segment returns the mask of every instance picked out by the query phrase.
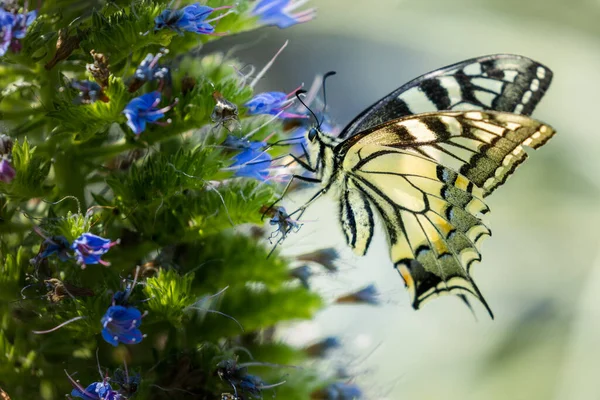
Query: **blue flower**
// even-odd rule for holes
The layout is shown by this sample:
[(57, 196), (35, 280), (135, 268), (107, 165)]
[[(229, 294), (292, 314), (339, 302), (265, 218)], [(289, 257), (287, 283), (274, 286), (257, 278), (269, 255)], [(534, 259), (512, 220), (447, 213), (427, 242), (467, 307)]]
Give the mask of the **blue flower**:
[(27, 29), (33, 22), (37, 16), (37, 12), (38, 11), (34, 10), (27, 13), (21, 14), (16, 14), (14, 20), (12, 31), (13, 38), (17, 39), (21, 39), (25, 37)]
[(294, 14), (291, 12), (306, 2), (305, 0), (259, 0), (252, 11), (252, 15), (258, 16), (261, 23), (267, 25), (275, 25), (282, 29), (287, 28), (293, 25), (310, 21), (316, 16), (316, 12), (314, 8), (309, 9)]
[(70, 257), (68, 253), (70, 248), (70, 244), (67, 239), (63, 236), (54, 236), (45, 240), (42, 246), (43, 250), (38, 254), (37, 258), (45, 258), (53, 254), (57, 254), (58, 258), (62, 261), (67, 261)]
[(230, 168), (235, 171), (235, 176), (242, 177), (249, 177), (264, 181), (269, 177), (269, 168), (273, 157), (263, 150), (265, 143), (263, 142), (249, 142), (249, 146), (243, 151), (233, 157), (234, 162)]
[(10, 183), (16, 176), (16, 171), (8, 160), (7, 158), (1, 157), (0, 158), (0, 181), (7, 183)]
[(149, 81), (156, 79), (164, 79), (169, 70), (165, 67), (158, 67), (158, 60), (168, 52), (165, 48), (164, 50), (154, 55), (151, 53), (147, 54), (143, 61), (139, 65), (134, 74), (134, 78), (144, 81), (144, 82)]
[(0, 57), (5, 55), (11, 42), (13, 38), (13, 28), (15, 19), (14, 15), (0, 8)]
[(142, 315), (140, 311), (134, 307), (126, 307), (118, 305), (114, 305), (109, 307), (101, 321), (103, 327), (102, 332), (102, 337), (109, 343), (116, 347), (119, 342), (127, 344), (135, 344), (141, 342), (143, 338), (143, 333), (137, 328), (141, 325), (142, 319)]
[(84, 390), (77, 387), (72, 390), (71, 396), (88, 400), (114, 400), (122, 398), (120, 397), (114, 397), (119, 394), (113, 391), (109, 383), (104, 381), (105, 382), (95, 382), (91, 384)]
[(180, 10), (172, 10), (168, 9), (163, 11), (160, 15), (155, 18), (155, 31), (165, 28), (173, 30), (181, 35), (185, 31), (194, 32), (199, 34), (218, 35), (214, 32), (215, 28), (209, 23), (217, 21), (227, 15), (227, 13), (215, 18), (208, 20), (205, 19), (214, 11), (231, 8), (231, 6), (226, 6), (213, 8), (196, 3), (187, 6)]
[(265, 385), (261, 378), (250, 374), (246, 374), (239, 380), (238, 384), (239, 388), (243, 393), (247, 393), (253, 398), (262, 398), (261, 390)]
[(283, 239), (285, 239), (288, 233), (293, 230), (297, 232), (300, 228), (298, 221), (292, 219), (287, 212), (284, 207), (275, 207), (273, 210), (273, 216), (270, 220), (270, 225), (278, 226), (278, 228), (271, 237), (272, 239), (277, 233), (281, 233)]
[(254, 96), (247, 102), (243, 105), (248, 109), (247, 112), (250, 115), (278, 115), (282, 118), (307, 118), (303, 115), (290, 113), (283, 111), (292, 105), (293, 99), (290, 98), (295, 92), (287, 94), (280, 92), (264, 92)]
[(158, 91), (154, 91), (135, 98), (128, 103), (123, 112), (127, 119), (127, 124), (136, 135), (142, 133), (145, 129), (147, 123), (161, 124), (156, 121), (164, 117), (164, 113), (170, 110), (177, 103), (177, 99), (172, 105), (159, 109), (157, 107), (162, 97)]
[(90, 233), (84, 233), (74, 241), (71, 247), (75, 252), (78, 264), (82, 265), (84, 267), (89, 264), (97, 264), (99, 263), (105, 266), (109, 266), (111, 264), (101, 259), (102, 255), (106, 254), (111, 247), (119, 243), (119, 240), (111, 242), (110, 240)]
[(324, 392), (325, 396), (326, 396), (324, 400), (358, 400), (363, 398), (362, 390), (356, 385), (349, 383), (336, 382), (330, 385), (325, 388)]

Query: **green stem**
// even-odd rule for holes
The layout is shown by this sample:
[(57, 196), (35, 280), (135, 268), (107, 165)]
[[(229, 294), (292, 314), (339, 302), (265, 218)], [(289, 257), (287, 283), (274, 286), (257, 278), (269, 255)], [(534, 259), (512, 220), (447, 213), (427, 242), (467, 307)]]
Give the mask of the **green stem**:
[(78, 162), (78, 158), (71, 152), (56, 155), (56, 161), (54, 165), (55, 177), (56, 184), (61, 196), (74, 196), (77, 198), (84, 209), (86, 208), (85, 197), (85, 186), (86, 184), (84, 171), (81, 171), (81, 166)]

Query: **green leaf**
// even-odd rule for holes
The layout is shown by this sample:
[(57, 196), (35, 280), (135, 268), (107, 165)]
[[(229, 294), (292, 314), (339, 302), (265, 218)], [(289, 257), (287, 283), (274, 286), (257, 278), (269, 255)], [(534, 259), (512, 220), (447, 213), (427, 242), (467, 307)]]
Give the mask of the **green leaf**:
[(66, 90), (55, 105), (55, 110), (47, 114), (58, 123), (60, 130), (74, 135), (74, 141), (83, 142), (90, 139), (95, 135), (106, 131), (112, 123), (121, 123), (125, 121), (125, 117), (122, 113), (127, 103), (134, 97), (128, 93), (121, 79), (111, 75), (109, 79), (109, 85), (105, 92), (109, 100), (109, 102), (97, 101), (92, 104), (74, 104), (73, 101), (76, 96), (76, 90)]

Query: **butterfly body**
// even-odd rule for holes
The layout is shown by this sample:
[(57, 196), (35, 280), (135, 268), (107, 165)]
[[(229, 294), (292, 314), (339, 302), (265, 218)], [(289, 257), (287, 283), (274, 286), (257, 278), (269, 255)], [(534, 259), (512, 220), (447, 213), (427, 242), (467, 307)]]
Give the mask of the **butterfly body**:
[(385, 226), (392, 261), (407, 286), (415, 309), (428, 300), (446, 293), (458, 294), (468, 305), (465, 295), (470, 294), (479, 299), (492, 315), (491, 311), (471, 276), (471, 265), (481, 260), (481, 241), (492, 234), (483, 218), (489, 210), (483, 199), (501, 185), (528, 156), (523, 147), (538, 148), (555, 134), (551, 127), (519, 113), (531, 112), (549, 85), (552, 73), (545, 67), (521, 56), (498, 55), (465, 61), (425, 75), (396, 90), (363, 112), (336, 138), (314, 126), (307, 133), (307, 165), (321, 182), (323, 188), (297, 211), (301, 213), (315, 200), (325, 193), (332, 193), (339, 202), (339, 218), (347, 243), (357, 255), (365, 255), (370, 245), (377, 219)]

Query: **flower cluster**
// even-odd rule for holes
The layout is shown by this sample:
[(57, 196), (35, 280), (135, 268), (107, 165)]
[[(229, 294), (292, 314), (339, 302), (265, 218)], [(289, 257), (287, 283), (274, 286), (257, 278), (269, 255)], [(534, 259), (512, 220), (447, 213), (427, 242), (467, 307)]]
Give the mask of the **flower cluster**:
[[(261, 71), (242, 76), (238, 61), (203, 55), (185, 60), (183, 52), (214, 37), (267, 25), (284, 28), (314, 19), (314, 9), (300, 9), (305, 0), (244, 0), (213, 8), (201, 2), (136, 2), (118, 5), (108, 4), (94, 11), (58, 9), (55, 4), (42, 4), (49, 14), (36, 21), (37, 11), (27, 12), (27, 1), (0, 1), (0, 55), (25, 49), (2, 68), (6, 83), (14, 83), (14, 103), (3, 108), (12, 137), (27, 137), (38, 149), (14, 146), (6, 134), (0, 137), (0, 188), (10, 195), (0, 194), (0, 222), (6, 235), (0, 238), (3, 262), (8, 275), (30, 280), (22, 291), (47, 299), (36, 303), (41, 326), (57, 317), (59, 325), (47, 330), (29, 330), (24, 322), (1, 327), (0, 337), (16, 337), (22, 332), (45, 336), (70, 324), (67, 335), (22, 342), (35, 355), (39, 345), (57, 345), (52, 360), (61, 360), (70, 368), (81, 365), (98, 340), (97, 363), (126, 361), (123, 370), (90, 378), (91, 365), (79, 371), (82, 384), (66, 373), (72, 385), (68, 397), (89, 400), (123, 400), (135, 397), (142, 375), (128, 375), (127, 364), (132, 358), (152, 387), (168, 387), (164, 396), (176, 396), (182, 389), (209, 399), (233, 388), (232, 400), (258, 398), (286, 381), (270, 384), (248, 368), (258, 365), (249, 351), (237, 353), (240, 334), (204, 318), (207, 313), (221, 314), (242, 325), (223, 311), (195, 307), (206, 299), (198, 295), (217, 281), (195, 267), (209, 265), (215, 260), (225, 268), (236, 263), (226, 242), (238, 240), (243, 250), (243, 267), (260, 283), (261, 273), (272, 278), (268, 290), (236, 290), (237, 299), (223, 301), (223, 310), (244, 317), (249, 326), (248, 345), (260, 326), (276, 326), (281, 320), (311, 316), (321, 304), (318, 294), (308, 291), (312, 264), (323, 260), (325, 268), (334, 268), (330, 252), (284, 260), (264, 257), (264, 243), (237, 231), (224, 240), (218, 235), (231, 232), (231, 224), (256, 223), (260, 217), (257, 211), (277, 194), (276, 178), (289, 177), (298, 160), (269, 139), (297, 133), (292, 127), (309, 125), (309, 112), (295, 104), (295, 92), (252, 92), (276, 57)], [(273, 207), (269, 223), (283, 236), (301, 226), (281, 207)], [(61, 386), (67, 381), (46, 367), (51, 358), (32, 361), (31, 372), (20, 366), (22, 372)], [(322, 356), (341, 344), (333, 337), (290, 353), (299, 359)], [(61, 217), (71, 205), (71, 198), (81, 205), (104, 209), (93, 222), (78, 213), (74, 219)], [(117, 292), (110, 288), (137, 263), (135, 278)], [(211, 182), (221, 200), (214, 214), (214, 198), (206, 196), (204, 182)], [(247, 279), (238, 274), (223, 275), (226, 284), (247, 286)], [(101, 169), (117, 157), (127, 157), (127, 167)], [(43, 238), (36, 255), (30, 230), (31, 226)], [(175, 171), (203, 182), (192, 186), (187, 179), (173, 179)], [(209, 133), (206, 142), (192, 139), (193, 129)], [(205, 379), (204, 372), (216, 372), (223, 382)], [(213, 146), (223, 132), (229, 135), (221, 148)], [(143, 301), (133, 294), (138, 284), (147, 297)], [(109, 259), (116, 267), (79, 270), (95, 264), (110, 266)], [(57, 80), (70, 79), (67, 88), (56, 88)], [(25, 384), (15, 383), (14, 395), (24, 391)], [(271, 362), (292, 361), (274, 354)], [(61, 101), (61, 89), (74, 101)], [(336, 399), (350, 392), (337, 388)], [(11, 364), (2, 372), (17, 373)], [(11, 375), (6, 382), (23, 382)], [(237, 304), (242, 293), (248, 301)], [(209, 339), (219, 346), (204, 346)], [(25, 254), (31, 264), (20, 262)], [(248, 362), (237, 364), (238, 355)], [(154, 133), (164, 130), (164, 139)], [(27, 352), (14, 358), (24, 360)], [(180, 98), (184, 104), (174, 109)], [(288, 285), (295, 278), (301, 283)], [(206, 360), (213, 367), (206, 371)], [(241, 130), (254, 126), (250, 133)]]
[(33, 262), (46, 258), (54, 254), (58, 256), (61, 261), (66, 261), (73, 257), (68, 251), (73, 249), (75, 259), (80, 266), (84, 269), (87, 265), (96, 264), (107, 266), (111, 264), (100, 258), (109, 251), (109, 249), (120, 242), (120, 240), (113, 241), (101, 237), (91, 233), (85, 233), (75, 239), (71, 245), (64, 236), (55, 236), (45, 239), (36, 258)]
[(37, 11), (33, 11), (21, 13), (7, 11), (6, 9), (0, 8), (0, 57), (5, 55), (9, 48), (9, 46), (14, 53), (20, 51), (21, 47), (19, 40), (24, 38), (29, 27), (37, 17)]

